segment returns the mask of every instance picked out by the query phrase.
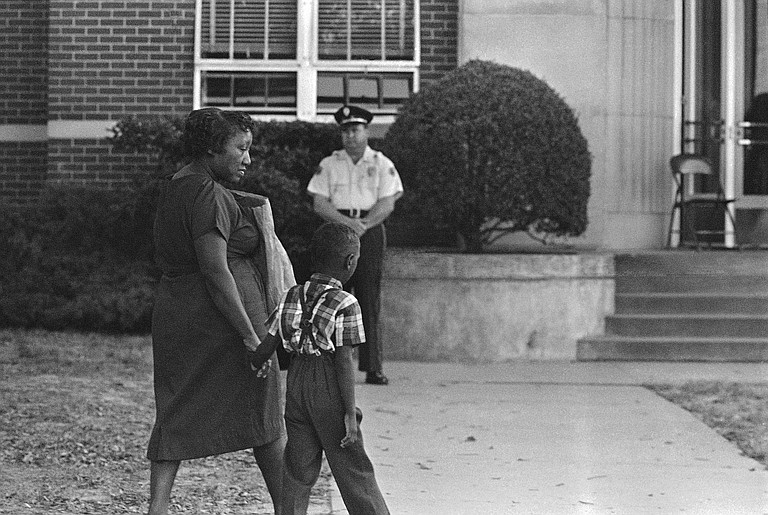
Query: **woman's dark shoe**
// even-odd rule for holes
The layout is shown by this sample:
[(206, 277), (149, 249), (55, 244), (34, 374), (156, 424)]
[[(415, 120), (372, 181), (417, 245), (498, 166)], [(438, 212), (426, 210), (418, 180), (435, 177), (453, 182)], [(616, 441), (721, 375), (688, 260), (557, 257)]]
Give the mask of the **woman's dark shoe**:
[(381, 385), (387, 385), (389, 382), (387, 377), (383, 373), (379, 371), (380, 372), (369, 372), (367, 373), (365, 382), (368, 384)]

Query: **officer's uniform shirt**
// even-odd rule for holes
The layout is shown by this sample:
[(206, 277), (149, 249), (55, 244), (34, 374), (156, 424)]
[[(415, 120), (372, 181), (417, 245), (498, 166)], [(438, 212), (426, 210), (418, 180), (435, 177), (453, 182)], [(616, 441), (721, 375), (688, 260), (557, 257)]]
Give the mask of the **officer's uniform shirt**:
[(395, 195), (403, 191), (401, 179), (392, 161), (380, 152), (367, 147), (361, 159), (355, 165), (345, 150), (338, 150), (321, 161), (317, 172), (310, 181), (307, 189), (309, 193), (320, 195), (329, 199), (336, 209), (350, 210), (354, 209), (365, 210), (370, 210), (379, 199)]

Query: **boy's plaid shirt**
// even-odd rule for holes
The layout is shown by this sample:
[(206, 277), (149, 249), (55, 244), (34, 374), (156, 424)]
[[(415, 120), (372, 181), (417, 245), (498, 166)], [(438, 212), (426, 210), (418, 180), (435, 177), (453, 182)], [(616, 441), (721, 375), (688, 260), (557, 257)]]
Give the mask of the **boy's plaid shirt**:
[[(366, 342), (360, 307), (356, 298), (351, 294), (342, 290), (342, 283), (335, 278), (322, 274), (314, 273), (305, 285), (297, 285), (289, 289), (278, 306), (266, 322), (268, 333), (282, 337), (284, 347), (289, 351), (304, 354), (318, 355), (323, 351), (332, 351), (341, 346), (353, 346)], [(302, 309), (299, 293), (303, 289), (305, 296), (305, 304), (309, 310), (319, 295), (326, 294), (316, 305), (310, 318), (313, 322), (312, 329), (316, 347), (307, 338), (302, 349), (300, 324), (302, 317)]]

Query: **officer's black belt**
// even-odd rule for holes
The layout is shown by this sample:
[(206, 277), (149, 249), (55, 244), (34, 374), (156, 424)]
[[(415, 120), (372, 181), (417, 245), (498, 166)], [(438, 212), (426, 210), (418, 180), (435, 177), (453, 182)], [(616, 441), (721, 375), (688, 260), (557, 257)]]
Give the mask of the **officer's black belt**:
[(369, 210), (353, 209), (339, 209), (338, 211), (342, 214), (349, 217), (354, 218), (360, 218), (364, 217), (368, 214)]

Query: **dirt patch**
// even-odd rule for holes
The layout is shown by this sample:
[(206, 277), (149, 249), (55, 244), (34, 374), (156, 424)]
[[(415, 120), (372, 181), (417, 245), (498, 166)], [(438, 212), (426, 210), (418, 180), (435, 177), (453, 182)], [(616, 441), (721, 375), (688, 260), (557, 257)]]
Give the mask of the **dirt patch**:
[(734, 444), (747, 456), (756, 460), (768, 468), (768, 383), (737, 383), (713, 381), (696, 381), (682, 384), (668, 385), (653, 385), (648, 387), (664, 398), (689, 411), (696, 417)]
[[(148, 498), (149, 462), (145, 459), (146, 446), (154, 419), (150, 338), (19, 331), (0, 331), (0, 497), (0, 513), (27, 514), (146, 513)], [(232, 515), (272, 513), (271, 501), (257, 465), (248, 450), (224, 455), (183, 462), (175, 485), (171, 513)], [(326, 468), (312, 495), (313, 512), (320, 512), (326, 504), (331, 478)]]

